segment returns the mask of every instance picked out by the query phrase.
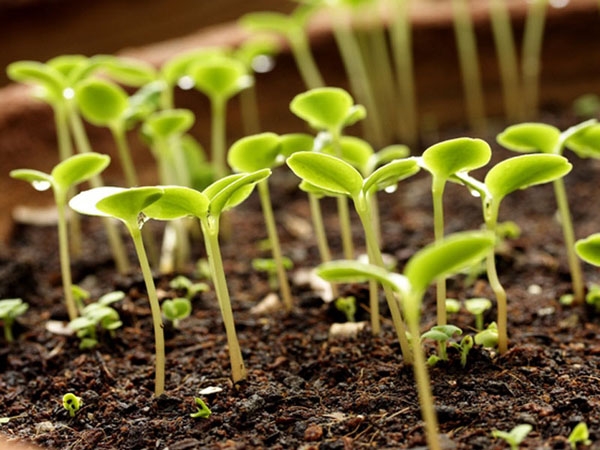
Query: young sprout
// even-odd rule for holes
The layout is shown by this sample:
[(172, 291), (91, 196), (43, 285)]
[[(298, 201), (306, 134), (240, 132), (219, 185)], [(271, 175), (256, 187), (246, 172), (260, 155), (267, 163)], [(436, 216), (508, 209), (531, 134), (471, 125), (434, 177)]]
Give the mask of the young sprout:
[[(562, 155), (565, 147), (569, 147), (581, 157), (600, 156), (600, 145), (596, 139), (600, 133), (596, 134), (592, 129), (595, 124), (595, 120), (589, 120), (566, 130), (562, 132), (553, 126), (540, 123), (524, 123), (510, 126), (497, 136), (498, 143), (513, 151), (524, 153), (539, 152), (547, 154)], [(576, 304), (582, 304), (584, 295), (584, 283), (581, 268), (573, 249), (575, 240), (575, 236), (564, 182), (561, 177), (553, 181), (554, 191), (561, 222)]]
[(491, 435), (495, 438), (499, 438), (502, 439), (510, 446), (511, 450), (518, 450), (520, 444), (527, 436), (533, 428), (530, 424), (521, 424), (516, 426), (509, 432), (502, 431), (498, 430), (493, 430)]
[(448, 361), (447, 350), (450, 340), (456, 335), (462, 335), (462, 330), (458, 327), (446, 324), (448, 325), (440, 325), (434, 326), (429, 330), (421, 335), (421, 342), (425, 339), (430, 339), (437, 342), (438, 350), (438, 355), (432, 355), (428, 361), (429, 365), (434, 365), (439, 361)]
[(496, 322), (491, 322), (487, 328), (477, 333), (474, 338), (475, 344), (483, 346), (483, 347), (492, 349), (498, 347), (498, 328)]
[(455, 314), (459, 312), (461, 307), (460, 303), (457, 299), (447, 298), (445, 302), (446, 308), (446, 312), (449, 314)]
[(69, 192), (74, 186), (87, 180), (98, 174), (106, 168), (110, 161), (110, 156), (94, 153), (89, 153), (71, 156), (54, 167), (50, 174), (35, 170), (27, 169), (17, 169), (10, 172), (11, 177), (29, 182), (38, 190), (46, 190), (52, 187), (58, 214), (58, 230), (60, 262), (64, 295), (69, 319), (73, 320), (78, 316), (77, 307), (73, 297), (69, 249), (68, 230), (66, 208)]
[(465, 307), (469, 312), (475, 316), (475, 327), (477, 331), (482, 331), (484, 326), (484, 313), (493, 306), (490, 300), (486, 298), (471, 298), (464, 301)]
[[(481, 139), (457, 138), (435, 144), (424, 151), (421, 158), (421, 165), (432, 175), (432, 188), (434, 223), (434, 233), (436, 241), (442, 239), (444, 235), (444, 224), (443, 195), (446, 183), (455, 173), (466, 173), (484, 166), (488, 163), (491, 157), (491, 150), (489, 145)], [(445, 309), (446, 293), (446, 281), (440, 278), (437, 283), (437, 325), (446, 325), (446, 313)]]
[[(311, 127), (329, 133), (329, 138), (336, 154), (340, 156), (342, 151), (340, 141), (342, 129), (366, 117), (366, 109), (361, 105), (355, 105), (353, 100), (349, 93), (341, 88), (328, 88), (313, 89), (295, 96), (290, 104), (290, 108), (293, 113), (308, 123)], [(338, 212), (340, 223), (340, 228), (344, 255), (346, 259), (354, 259), (354, 253), (349, 212), (346, 197), (337, 197)]]
[(165, 376), (165, 355), (163, 326), (160, 307), (155, 285), (142, 238), (142, 228), (147, 219), (143, 212), (146, 207), (160, 199), (165, 191), (159, 187), (141, 187), (133, 188), (101, 187), (84, 191), (72, 198), (69, 204), (74, 210), (82, 214), (103, 217), (111, 217), (122, 221), (132, 238), (141, 268), (151, 309), (154, 330), (156, 359), (155, 364), (156, 369), (155, 378), (155, 395), (158, 396), (164, 392)]
[(196, 413), (192, 413), (191, 412), (190, 417), (195, 418), (209, 418), (212, 413), (208, 406), (206, 404), (201, 398), (197, 397), (194, 398), (194, 399), (197, 409)]
[(449, 345), (459, 351), (461, 360), (461, 365), (463, 368), (466, 367), (468, 355), (474, 344), (474, 338), (470, 335), (465, 335), (460, 343), (454, 342), (450, 342)]
[(77, 332), (77, 336), (81, 339), (79, 349), (91, 349), (97, 346), (98, 342), (96, 329), (99, 325), (103, 329), (109, 331), (112, 335), (116, 329), (120, 328), (122, 325), (118, 312), (109, 305), (120, 300), (126, 296), (122, 291), (116, 291), (99, 297), (97, 302), (92, 303), (84, 307), (81, 312), (81, 316), (69, 322), (69, 328)]
[(336, 299), (334, 303), (337, 310), (338, 310), (344, 314), (348, 322), (354, 322), (356, 321), (355, 317), (357, 308), (356, 305), (356, 298), (353, 296), (349, 296), (347, 297), (340, 297)]
[[(400, 181), (420, 171), (416, 159), (407, 159), (395, 160), (381, 167), (365, 178), (352, 166), (337, 157), (325, 154), (312, 152), (299, 152), (288, 158), (287, 163), (294, 173), (303, 179), (304, 189), (326, 195), (344, 196), (351, 198), (360, 219), (365, 235), (369, 260), (374, 265), (384, 267), (383, 259), (372, 223), (371, 201), (375, 192), (394, 186)], [(384, 285), (384, 289), (403, 354), (410, 362), (410, 355), (401, 313), (389, 286)], [(378, 335), (380, 328), (378, 299), (371, 294), (370, 303), (372, 332)]]
[[(401, 296), (401, 300), (410, 336), (420, 336), (419, 328), (422, 300), (427, 288), (432, 281), (441, 276), (448, 276), (481, 259), (494, 247), (494, 237), (492, 233), (483, 231), (457, 233), (447, 236), (442, 240), (426, 247), (413, 255), (405, 266), (404, 275), (392, 273), (381, 267), (354, 261), (337, 261), (321, 264), (317, 269), (317, 274), (326, 280), (342, 282), (354, 282), (374, 279), (388, 286)], [(419, 339), (411, 339), (413, 368), (417, 385), (422, 416), (424, 420), (428, 446), (432, 450), (440, 450), (437, 422), (424, 352)]]
[(589, 438), (589, 432), (587, 424), (584, 422), (580, 422), (574, 427), (572, 431), (569, 435), (567, 439), (569, 443), (572, 450), (576, 449), (578, 444), (587, 445), (591, 445), (592, 442)]
[(4, 299), (0, 300), (0, 319), (3, 323), (5, 341), (10, 343), (14, 341), (14, 337), (12, 329), (15, 319), (26, 312), (29, 307), (29, 305), (19, 298), (12, 299)]
[(209, 290), (209, 287), (206, 283), (200, 282), (195, 283), (185, 276), (181, 275), (178, 275), (170, 281), (169, 286), (173, 289), (180, 291), (183, 291), (183, 295), (190, 301), (196, 294)]
[(239, 204), (249, 196), (253, 189), (254, 185), (267, 178), (271, 173), (268, 168), (248, 174), (236, 174), (225, 177), (213, 183), (202, 192), (180, 186), (164, 186), (164, 196), (158, 201), (144, 209), (144, 213), (147, 217), (159, 220), (172, 220), (188, 216), (197, 217), (200, 221), (213, 280), (227, 336), (232, 374), (234, 384), (246, 378), (246, 372), (235, 328), (235, 323), (220, 250), (219, 239), (219, 231), (220, 217), (223, 212)]
[(83, 403), (81, 398), (72, 393), (68, 393), (63, 396), (62, 401), (63, 408), (69, 412), (70, 417), (74, 417), (81, 407)]
[[(572, 166), (563, 156), (552, 154), (528, 154), (507, 159), (497, 164), (488, 171), (483, 184), (465, 173), (457, 173), (454, 177), (462, 182), (472, 190), (477, 192), (482, 198), (484, 221), (487, 229), (495, 234), (497, 225), (500, 206), (503, 199), (512, 192), (556, 180), (564, 176), (571, 170)], [(501, 354), (508, 350), (507, 322), (507, 298), (506, 293), (498, 278), (495, 261), (495, 252), (492, 248), (486, 260), (486, 265), (489, 283), (496, 296), (498, 311), (497, 321), (498, 327), (498, 348)]]
[[(275, 260), (271, 258), (256, 258), (252, 260), (251, 264), (253, 268), (258, 271), (266, 272), (268, 276), (269, 284), (270, 288), (274, 290), (279, 287), (278, 276), (278, 268), (277, 264)], [(285, 270), (289, 270), (293, 269), (293, 261), (289, 258), (284, 256), (282, 259), (283, 267)]]
[(174, 328), (179, 328), (179, 322), (184, 319), (190, 316), (192, 310), (192, 306), (190, 300), (186, 298), (179, 297), (177, 298), (164, 300), (161, 307), (164, 317), (173, 323)]

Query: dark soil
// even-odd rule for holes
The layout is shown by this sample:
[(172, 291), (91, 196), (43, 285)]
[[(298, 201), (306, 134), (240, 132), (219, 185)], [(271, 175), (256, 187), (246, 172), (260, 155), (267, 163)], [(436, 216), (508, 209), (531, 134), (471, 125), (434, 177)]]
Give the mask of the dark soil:
[[(150, 312), (140, 274), (115, 276), (97, 220), (85, 219), (85, 256), (74, 263), (74, 280), (91, 291), (94, 298), (118, 288), (128, 293), (126, 299), (116, 305), (124, 324), (113, 339), (104, 335), (98, 348), (90, 351), (79, 350), (77, 337), (53, 334), (45, 328), (48, 320), (64, 320), (55, 228), (17, 226), (11, 247), (5, 250), (0, 268), (2, 297), (22, 296), (32, 306), (16, 327), (17, 342), (0, 348), (0, 416), (13, 418), (2, 426), (2, 434), (53, 449), (290, 449), (427, 448), (411, 368), (405, 365), (383, 301), (383, 334), (373, 338), (368, 328), (354, 340), (329, 340), (329, 326), (344, 319), (307, 286), (294, 284), (295, 309), (289, 316), (281, 312), (259, 318), (248, 310), (270, 292), (265, 276), (252, 270), (251, 258), (268, 255), (258, 247), (265, 234), (257, 198), (253, 196), (231, 214), (232, 238), (222, 246), (239, 335), (248, 372), (248, 380), (236, 386), (231, 385), (225, 335), (214, 292), (203, 293), (193, 299), (193, 316), (182, 321), (179, 331), (166, 326), (167, 364), (166, 394), (154, 399), (153, 340)], [(444, 448), (471, 449), (505, 448), (505, 443), (491, 437), (492, 429), (508, 430), (527, 422), (534, 428), (523, 444), (529, 448), (566, 449), (569, 432), (582, 420), (589, 426), (592, 441), (600, 440), (600, 319), (585, 307), (563, 307), (557, 299), (570, 289), (560, 228), (554, 217), (555, 207), (552, 186), (542, 186), (509, 195), (502, 208), (501, 220), (515, 220), (523, 230), (520, 238), (508, 242), (508, 250), (498, 257), (499, 272), (509, 297), (510, 352), (501, 356), (477, 347), (470, 352), (466, 369), (461, 367), (458, 354), (450, 350), (450, 361), (430, 369)], [(397, 257), (400, 269), (413, 252), (432, 241), (431, 205), (428, 176), (422, 174), (403, 182), (395, 194), (381, 196), (385, 251)], [(283, 214), (310, 221), (304, 194), (296, 192), (294, 177), (281, 168), (271, 181), (285, 253), (293, 259), (297, 270), (318, 264), (314, 239), (296, 236), (284, 225)], [(592, 161), (574, 161), (576, 167), (567, 180), (578, 237), (600, 230), (597, 201), (599, 165)], [(446, 198), (447, 232), (480, 227), (480, 203), (458, 186), (449, 186)], [(461, 276), (449, 280), (449, 295), (463, 299), (474, 296), (493, 296), (484, 278), (467, 287)], [(190, 418), (198, 391), (213, 386), (223, 391), (202, 397), (213, 412), (207, 420)], [(66, 391), (82, 397), (84, 407), (72, 419), (60, 402)], [(330, 200), (324, 202), (333, 251), (340, 251)], [(473, 333), (473, 318), (464, 310), (449, 319), (467, 333)], [(423, 330), (434, 325), (433, 297), (429, 292), (424, 305)], [(163, 299), (177, 296), (168, 284), (170, 276), (156, 277)], [(342, 287), (366, 305), (368, 292), (359, 285)], [(597, 269), (585, 266), (587, 282), (600, 281)], [(362, 247), (360, 226), (354, 221), (357, 246)], [(203, 257), (202, 242), (195, 242), (198, 257)], [(494, 320), (494, 309), (486, 315), (486, 323)], [(358, 319), (369, 320), (362, 307)], [(186, 275), (198, 279), (192, 267)], [(496, 158), (508, 156), (499, 150)]]

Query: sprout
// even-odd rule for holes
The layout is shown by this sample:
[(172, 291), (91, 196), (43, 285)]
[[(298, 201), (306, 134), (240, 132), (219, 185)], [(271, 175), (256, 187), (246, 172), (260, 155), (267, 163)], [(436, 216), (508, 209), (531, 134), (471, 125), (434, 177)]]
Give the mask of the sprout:
[(491, 322), (487, 328), (477, 333), (474, 338), (475, 343), (484, 347), (492, 349), (497, 347), (499, 339), (498, 332), (498, 328), (496, 322)]
[(515, 426), (510, 432), (508, 432), (497, 430), (493, 430), (491, 435), (495, 438), (499, 438), (504, 440), (511, 448), (511, 450), (518, 450), (520, 445), (531, 431), (533, 427), (529, 424), (523, 424)]
[[(278, 266), (275, 259), (267, 258), (256, 258), (252, 260), (252, 265), (253, 269), (267, 273), (269, 282), (270, 289), (277, 289), (279, 285), (278, 280)], [(287, 257), (283, 257), (282, 260), (283, 268), (286, 270), (291, 270), (293, 267), (293, 261)]]
[(190, 316), (192, 310), (192, 306), (190, 300), (186, 298), (177, 297), (179, 298), (168, 299), (163, 302), (161, 306), (162, 312), (165, 318), (166, 318), (173, 323), (174, 328), (179, 328), (179, 322), (184, 319)]
[(97, 302), (89, 304), (82, 309), (81, 316), (69, 322), (69, 328), (77, 332), (77, 336), (81, 339), (79, 349), (90, 349), (95, 347), (98, 343), (96, 328), (99, 326), (103, 329), (109, 331), (112, 335), (116, 329), (120, 328), (122, 325), (118, 312), (109, 305), (124, 298), (125, 294), (120, 291), (115, 291), (100, 297)]
[(0, 300), (0, 319), (3, 321), (4, 335), (6, 342), (13, 342), (14, 340), (12, 329), (15, 319), (26, 312), (29, 307), (29, 305), (19, 298), (15, 298), (13, 299), (4, 299)]
[(70, 157), (56, 165), (49, 174), (35, 170), (25, 169), (18, 169), (10, 172), (11, 177), (32, 183), (32, 185), (43, 183), (52, 188), (58, 213), (59, 250), (63, 287), (68, 315), (70, 320), (74, 320), (78, 316), (77, 307), (73, 297), (68, 238), (66, 207), (69, 192), (72, 187), (89, 179), (101, 172), (107, 167), (110, 161), (110, 156), (93, 153), (87, 153)]
[(475, 328), (479, 331), (483, 330), (484, 322), (484, 315), (485, 311), (491, 308), (492, 304), (490, 300), (486, 298), (472, 298), (468, 299), (464, 302), (466, 310), (475, 316)]
[(455, 299), (447, 298), (445, 302), (446, 308), (447, 313), (452, 314), (458, 313), (460, 311), (461, 305), (459, 301)]
[(438, 355), (433, 355), (429, 359), (429, 364), (434, 365), (438, 360), (448, 361), (447, 352), (448, 341), (456, 335), (461, 335), (462, 331), (460, 328), (453, 325), (438, 325), (433, 327), (429, 330), (421, 335), (421, 340), (428, 339), (436, 341), (438, 345)]
[(178, 275), (170, 281), (169, 286), (173, 289), (184, 292), (184, 296), (190, 301), (197, 293), (208, 291), (209, 287), (206, 283), (200, 282), (194, 283), (188, 278), (182, 275)]
[(357, 308), (356, 305), (356, 298), (353, 296), (349, 296), (347, 297), (341, 297), (336, 299), (334, 303), (336, 309), (344, 314), (348, 322), (356, 322), (355, 317)]
[(470, 335), (465, 335), (460, 343), (454, 342), (450, 342), (450, 346), (458, 350), (460, 354), (461, 361), (461, 365), (463, 368), (466, 367), (468, 355), (474, 344), (474, 338)]
[(212, 413), (208, 406), (206, 404), (201, 398), (197, 397), (194, 398), (194, 399), (197, 409), (196, 413), (192, 413), (191, 412), (190, 417), (195, 418), (209, 418)]
[(63, 408), (69, 412), (70, 417), (74, 417), (77, 412), (81, 407), (83, 403), (81, 398), (72, 393), (68, 393), (63, 396), (62, 401)]
[(576, 241), (575, 246), (575, 250), (578, 256), (583, 260), (588, 263), (596, 266), (600, 266), (600, 233), (595, 233), (583, 239)]
[(584, 422), (580, 422), (574, 427), (572, 431), (569, 435), (567, 439), (569, 443), (572, 450), (576, 449), (578, 444), (580, 443), (583, 445), (591, 445), (592, 442), (589, 438), (589, 432), (587, 424)]

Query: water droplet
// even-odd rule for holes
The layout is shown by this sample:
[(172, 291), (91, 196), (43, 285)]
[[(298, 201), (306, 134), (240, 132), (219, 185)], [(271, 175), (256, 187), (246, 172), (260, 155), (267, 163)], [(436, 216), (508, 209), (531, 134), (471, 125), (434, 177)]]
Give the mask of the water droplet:
[(480, 198), (481, 197), (481, 193), (475, 189), (471, 188), (469, 188), (469, 191), (472, 196), (476, 198)]
[(391, 194), (397, 191), (398, 187), (398, 185), (396, 184), (392, 184), (394, 185), (387, 186), (384, 190), (386, 193)]
[(251, 65), (254, 72), (259, 73), (265, 73), (269, 72), (273, 69), (275, 65), (275, 61), (273, 57), (266, 55), (259, 55), (252, 59)]
[(32, 187), (38, 191), (45, 191), (51, 188), (51, 183), (48, 181), (42, 180), (37, 180), (32, 182)]
[(254, 84), (254, 80), (252, 76), (248, 75), (245, 75), (239, 78), (238, 85), (239, 89), (245, 89), (252, 86)]
[(567, 6), (569, 4), (570, 0), (550, 0), (550, 5), (555, 8), (563, 8)]
[(63, 96), (64, 98), (69, 100), (74, 98), (75, 94), (75, 93), (74, 89), (70, 88), (65, 88), (63, 91)]
[(182, 89), (183, 90), (189, 90), (193, 88), (195, 84), (195, 83), (192, 77), (187, 75), (180, 78), (179, 79), (177, 83), (178, 87)]

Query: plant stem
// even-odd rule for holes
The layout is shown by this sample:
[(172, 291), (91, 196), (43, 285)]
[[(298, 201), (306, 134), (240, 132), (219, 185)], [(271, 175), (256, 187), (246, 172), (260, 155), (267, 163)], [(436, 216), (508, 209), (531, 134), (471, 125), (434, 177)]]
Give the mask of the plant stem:
[(235, 384), (246, 378), (246, 372), (236, 332), (230, 298), (225, 276), (218, 239), (219, 231), (218, 217), (200, 217), (208, 259), (211, 269), (218, 301), (226, 332), (232, 373), (232, 379)]
[(539, 77), (541, 66), (541, 52), (545, 22), (546, 9), (548, 0), (533, 0), (530, 2), (526, 21), (523, 39), (522, 58), (523, 96), (522, 100), (525, 106), (526, 118), (533, 118), (537, 116), (539, 97)]
[(10, 343), (14, 342), (14, 336), (12, 330), (13, 321), (11, 319), (5, 318), (3, 320), (4, 336), (6, 343)]
[(125, 129), (122, 127), (110, 127), (111, 132), (115, 141), (117, 147), (120, 160), (125, 177), (126, 182), (128, 187), (133, 187), (139, 185), (138, 179), (134, 164), (131, 156), (131, 152), (128, 144)]
[(159, 396), (164, 392), (165, 386), (165, 352), (163, 328), (160, 306), (151, 270), (145, 250), (141, 232), (136, 223), (130, 226), (128, 225), (129, 231), (133, 239), (134, 244), (140, 264), (148, 295), (148, 299), (150, 304), (154, 330), (156, 358), (155, 361), (155, 396)]
[(245, 135), (251, 135), (256, 134), (260, 131), (259, 110), (257, 99), (257, 94), (256, 85), (254, 82), (249, 88), (245, 89), (240, 92), (240, 105), (243, 127)]
[(269, 239), (271, 243), (271, 248), (274, 261), (275, 261), (280, 290), (285, 307), (288, 312), (292, 310), (293, 304), (289, 282), (284, 266), (280, 243), (277, 231), (268, 185), (268, 180), (265, 179), (258, 183), (258, 190)]
[(575, 235), (565, 187), (563, 178), (553, 181), (553, 185), (562, 227), (568, 261), (572, 282), (574, 297), (574, 303), (581, 305), (584, 301), (584, 286), (582, 270), (579, 260), (574, 250), (575, 246)]
[[(342, 243), (344, 257), (350, 260), (354, 259), (354, 249), (351, 225), (351, 221), (348, 203), (348, 198), (344, 196), (338, 196), (336, 198)], [(336, 130), (331, 130), (330, 132), (332, 141), (332, 145), (335, 150), (337, 155), (341, 156), (340, 132)]]
[(294, 59), (304, 83), (307, 89), (312, 89), (325, 86), (323, 79), (316, 64), (313, 56), (311, 52), (309, 43), (304, 30), (300, 28), (289, 33), (288, 37)]
[(73, 296), (72, 285), (72, 277), (70, 263), (68, 236), (66, 213), (66, 193), (55, 193), (58, 217), (58, 230), (59, 252), (62, 280), (64, 294), (69, 320), (71, 321), (78, 317), (78, 310)]
[[(434, 214), (434, 234), (436, 242), (439, 242), (444, 236), (444, 222), (443, 199), (443, 195), (445, 187), (445, 180), (435, 176), (434, 175), (432, 183), (433, 212)], [(446, 277), (439, 277), (436, 283), (436, 296), (437, 318), (437, 325), (444, 325), (447, 323), (446, 310)]]
[(221, 98), (211, 98), (211, 114), (212, 118), (211, 127), (212, 152), (211, 156), (216, 178), (219, 179), (225, 176), (228, 171), (226, 164), (226, 100)]
[[(319, 198), (314, 194), (308, 193), (309, 204), (311, 213), (311, 217), (319, 251), (320, 257), (322, 262), (328, 262), (332, 260), (331, 253), (327, 240)], [(338, 291), (337, 287), (334, 283), (330, 283), (333, 297), (338, 297)]]

